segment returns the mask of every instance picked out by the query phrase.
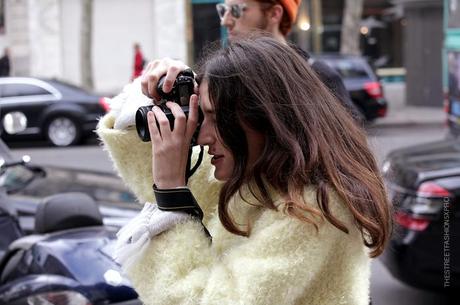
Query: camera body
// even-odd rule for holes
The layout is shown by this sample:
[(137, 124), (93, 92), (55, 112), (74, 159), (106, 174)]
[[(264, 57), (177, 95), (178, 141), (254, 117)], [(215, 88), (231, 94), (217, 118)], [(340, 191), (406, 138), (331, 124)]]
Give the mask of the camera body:
[[(178, 74), (174, 83), (172, 90), (168, 93), (163, 92), (163, 87), (165, 76), (161, 77), (157, 85), (157, 91), (161, 98), (161, 103), (157, 106), (164, 112), (170, 123), (171, 131), (174, 127), (174, 116), (166, 105), (167, 100), (179, 104), (187, 117), (189, 113), (189, 103), (191, 95), (194, 93), (194, 75), (192, 70), (188, 69)], [(152, 110), (153, 105), (149, 106), (138, 107), (135, 118), (137, 132), (142, 141), (147, 142), (151, 140), (148, 124), (147, 113)], [(192, 139), (191, 145), (196, 145), (196, 142), (201, 124), (203, 120), (203, 113), (199, 107), (198, 111), (199, 116), (197, 128)]]
[(180, 72), (176, 78), (172, 90), (168, 93), (163, 92), (163, 87), (165, 76), (160, 79), (157, 85), (157, 91), (160, 96), (162, 100), (168, 101), (172, 101), (179, 104), (181, 106), (188, 106), (189, 104), (190, 97), (194, 92), (194, 75), (191, 69), (187, 69), (187, 70)]

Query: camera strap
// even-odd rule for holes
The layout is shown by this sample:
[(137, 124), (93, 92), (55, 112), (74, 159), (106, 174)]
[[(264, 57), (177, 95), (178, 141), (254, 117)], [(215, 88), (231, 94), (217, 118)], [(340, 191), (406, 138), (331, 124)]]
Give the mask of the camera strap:
[(201, 164), (201, 163), (203, 159), (204, 151), (203, 146), (200, 145), (200, 151), (196, 162), (194, 166), (192, 168), (191, 162), (193, 150), (193, 149), (192, 145), (189, 149), (188, 156), (186, 171), (185, 179), (186, 177), (186, 183), (188, 183), (188, 179), (193, 175)]

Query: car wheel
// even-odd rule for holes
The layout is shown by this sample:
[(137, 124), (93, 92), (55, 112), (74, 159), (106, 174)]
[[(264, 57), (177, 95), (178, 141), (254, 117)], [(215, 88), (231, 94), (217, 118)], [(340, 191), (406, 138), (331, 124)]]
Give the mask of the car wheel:
[(81, 132), (75, 120), (65, 116), (59, 116), (53, 118), (49, 120), (46, 126), (46, 136), (51, 143), (55, 146), (63, 147), (72, 145), (77, 143), (80, 139)]

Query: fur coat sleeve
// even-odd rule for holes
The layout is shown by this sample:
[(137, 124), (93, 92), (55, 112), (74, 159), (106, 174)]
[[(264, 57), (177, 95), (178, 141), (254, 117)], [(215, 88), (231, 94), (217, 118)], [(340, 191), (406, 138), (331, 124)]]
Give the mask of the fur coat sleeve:
[[(279, 304), (291, 305), (310, 304), (340, 304), (367, 305), (369, 301), (369, 259), (360, 234), (354, 226), (352, 217), (338, 196), (330, 195), (330, 211), (350, 229), (349, 234), (344, 233), (326, 221), (319, 222), (318, 232), (311, 224), (303, 222), (282, 213), (283, 202), (279, 201), (279, 211), (265, 209), (255, 204), (247, 204), (252, 200), (245, 197), (246, 201), (236, 195), (230, 203), (231, 215), (243, 229), (251, 227), (250, 238), (232, 234), (225, 229), (219, 219), (216, 208), (220, 186), (212, 177), (209, 161), (205, 159), (202, 166), (189, 182), (193, 193), (205, 214), (204, 223), (213, 237), (212, 242), (204, 234), (201, 224), (193, 220), (180, 224), (151, 240), (147, 249), (129, 269), (123, 268), (145, 305), (213, 304), (239, 304), (256, 305)], [(98, 133), (119, 174), (142, 202), (153, 201), (151, 167), (151, 144), (140, 142), (135, 130), (113, 130), (114, 117), (109, 113), (99, 122)], [(307, 203), (317, 207), (315, 189), (307, 186), (303, 196)]]
[(161, 304), (242, 304), (255, 305), (278, 304), (325, 304), (368, 304), (368, 266), (362, 245), (356, 238), (355, 232), (349, 236), (343, 233), (338, 233), (336, 228), (325, 222), (321, 225), (318, 234), (312, 226), (286, 216), (280, 212), (265, 210), (254, 223), (252, 232), (249, 238), (232, 235), (224, 230), (216, 218), (207, 226), (213, 237), (212, 243), (205, 237), (199, 223), (191, 222), (180, 225), (151, 241), (146, 253), (131, 270), (126, 270), (142, 300), (146, 305)]

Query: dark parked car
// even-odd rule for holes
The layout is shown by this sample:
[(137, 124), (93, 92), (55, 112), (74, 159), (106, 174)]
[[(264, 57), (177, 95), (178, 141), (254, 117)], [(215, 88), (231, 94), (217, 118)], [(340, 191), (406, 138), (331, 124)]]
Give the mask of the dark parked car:
[(315, 59), (321, 60), (337, 71), (342, 78), (345, 86), (350, 95), (351, 99), (367, 121), (372, 121), (377, 118), (384, 117), (387, 111), (387, 103), (383, 95), (383, 90), (378, 78), (368, 63), (363, 57), (333, 54), (314, 55)]
[(382, 257), (384, 264), (396, 278), (406, 283), (419, 288), (438, 291), (458, 297), (460, 293), (460, 139), (460, 94), (458, 82), (452, 73), (446, 76), (449, 81), (448, 91), (445, 95), (445, 108), (447, 115), (448, 136), (444, 140), (404, 148), (393, 151), (389, 154), (383, 164), (383, 172), (388, 188), (389, 197), (395, 209), (395, 230), (388, 247)]
[(382, 256), (382, 260), (393, 275), (400, 280), (415, 287), (452, 294), (460, 294), (460, 154), (460, 139), (449, 139), (436, 142), (419, 145), (393, 151), (388, 156), (383, 165), (383, 172), (388, 188), (389, 196), (395, 209), (395, 229), (389, 246)]
[[(95, 129), (99, 117), (105, 114), (108, 109), (108, 105), (102, 97), (95, 95), (77, 87), (59, 81), (24, 77), (6, 77), (0, 79), (0, 107), (1, 137), (6, 141), (32, 139), (46, 139), (56, 146), (67, 146), (79, 143)], [(12, 120), (11, 115), (15, 116), (15, 120), (24, 123), (25, 129), (18, 133), (8, 131)]]

